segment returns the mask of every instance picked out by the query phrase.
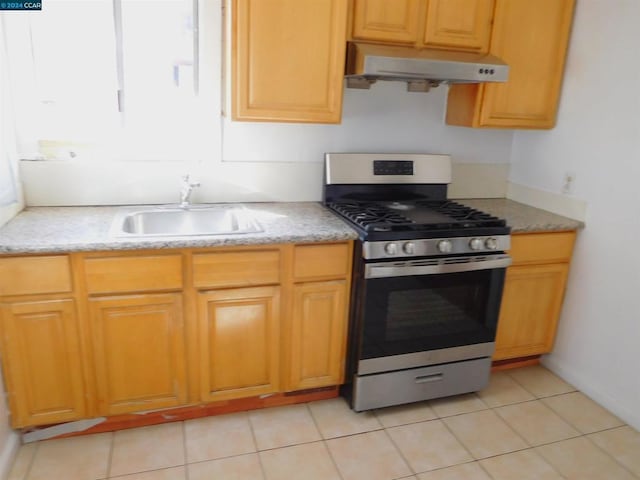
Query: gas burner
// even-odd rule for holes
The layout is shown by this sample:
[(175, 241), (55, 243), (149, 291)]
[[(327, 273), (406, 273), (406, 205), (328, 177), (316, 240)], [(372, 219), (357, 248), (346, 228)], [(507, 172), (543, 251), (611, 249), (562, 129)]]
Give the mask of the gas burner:
[(393, 202), (386, 204), (386, 207), (395, 210), (405, 211), (414, 209), (415, 208), (415, 204), (410, 204), (398, 202)]
[(367, 227), (379, 230), (384, 226), (412, 223), (412, 221), (406, 217), (397, 213), (382, 205), (374, 203), (347, 202), (343, 203), (333, 203), (328, 206), (333, 209), (358, 225), (367, 228)]
[(502, 227), (506, 225), (506, 221), (486, 213), (456, 202), (455, 201), (416, 201), (417, 207), (427, 208), (433, 211), (446, 216), (452, 221), (438, 225), (440, 226), (433, 225), (434, 228), (447, 228), (454, 227), (462, 228), (485, 227)]

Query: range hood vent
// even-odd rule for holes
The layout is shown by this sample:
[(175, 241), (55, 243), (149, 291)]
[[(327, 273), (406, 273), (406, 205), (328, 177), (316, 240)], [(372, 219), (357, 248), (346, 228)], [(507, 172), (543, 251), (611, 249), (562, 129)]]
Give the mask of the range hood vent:
[(378, 80), (407, 81), (409, 91), (427, 91), (431, 88), (440, 84), (499, 82), (507, 82), (509, 70), (508, 65), (493, 55), (428, 49), (419, 50), (414, 48), (374, 45), (355, 43), (349, 43), (345, 73), (348, 88), (368, 88)]

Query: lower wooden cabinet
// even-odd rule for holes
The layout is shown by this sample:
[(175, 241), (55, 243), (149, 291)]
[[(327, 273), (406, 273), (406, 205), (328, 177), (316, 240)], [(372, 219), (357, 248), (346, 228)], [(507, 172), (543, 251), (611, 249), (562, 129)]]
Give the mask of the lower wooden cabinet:
[(552, 348), (563, 298), (568, 270), (568, 264), (516, 266), (510, 268), (507, 274), (498, 332), (496, 340), (496, 350), (495, 359), (503, 359), (520, 357), (550, 352)]
[(5, 380), (12, 417), (12, 427), (21, 427), (38, 424), (57, 423), (79, 419), (86, 415), (85, 394), (82, 369), (83, 362), (80, 350), (80, 340), (74, 301), (70, 299), (18, 301), (1, 304), (2, 352)]
[(97, 410), (100, 415), (110, 415), (175, 406), (186, 403), (186, 372), (184, 331), (182, 311), (182, 295), (177, 293), (164, 294), (125, 295), (116, 297), (92, 298), (89, 303), (97, 393)]
[(15, 428), (58, 423), (96, 416), (109, 416), (221, 401), (337, 385), (342, 382), (352, 250), (352, 242), (341, 241), (323, 244), (295, 244), (191, 249), (77, 253), (45, 256), (0, 256), (0, 334), (2, 362), (11, 411), (11, 425)]
[(346, 333), (347, 325), (347, 302), (348, 294), (346, 281), (330, 281), (299, 284), (294, 286), (293, 295), (293, 311), (290, 326), (290, 348), (289, 375), (286, 381), (285, 390), (295, 390), (313, 388), (343, 383)]
[(198, 303), (201, 401), (208, 401), (261, 395), (279, 391), (279, 348), (280, 322), (279, 318), (280, 288), (275, 286), (243, 288), (204, 292), (199, 293)]
[(559, 233), (521, 234), (512, 236), (512, 248), (510, 252), (514, 263), (507, 270), (505, 285), (496, 338), (496, 349), (493, 360), (503, 360), (548, 353), (552, 350), (558, 321), (560, 316), (574, 240), (576, 232), (561, 232)]

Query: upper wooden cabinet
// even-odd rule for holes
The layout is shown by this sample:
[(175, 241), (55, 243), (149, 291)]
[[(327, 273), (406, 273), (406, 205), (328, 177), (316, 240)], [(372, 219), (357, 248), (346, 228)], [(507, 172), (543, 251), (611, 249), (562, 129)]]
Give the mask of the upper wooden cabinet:
[(504, 60), (510, 67), (509, 80), (505, 83), (474, 85), (456, 85), (450, 87), (446, 119), (447, 124), (475, 127), (529, 128), (548, 129), (555, 125), (557, 109), (575, 0), (496, 0), (496, 6), (490, 48), (490, 52)]
[(494, 0), (428, 0), (426, 23), (423, 40), (424, 45), (433, 48), (440, 48), (484, 52), (488, 51), (494, 7)]
[(419, 14), (421, 7), (419, 0), (355, 0), (353, 4), (353, 16), (352, 35), (353, 39), (412, 44), (416, 43), (418, 39)]
[(354, 0), (353, 11), (352, 32), (351, 36), (353, 40), (410, 45), (420, 47), (437, 48), (486, 52), (488, 48), (493, 14), (494, 0)]
[(232, 116), (234, 120), (333, 123), (339, 123), (341, 118), (346, 37), (347, 0), (232, 0)]

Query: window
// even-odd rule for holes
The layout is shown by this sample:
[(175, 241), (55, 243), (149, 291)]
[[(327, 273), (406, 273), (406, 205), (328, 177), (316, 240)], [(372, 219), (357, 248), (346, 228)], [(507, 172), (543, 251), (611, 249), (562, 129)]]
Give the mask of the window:
[(1, 214), (2, 207), (14, 204), (18, 201), (14, 174), (12, 166), (15, 154), (12, 140), (14, 136), (10, 93), (8, 87), (8, 81), (6, 63), (6, 53), (3, 45), (1, 41), (4, 35), (1, 23), (0, 26), (0, 225), (3, 224), (4, 219)]
[(203, 146), (214, 112), (205, 109), (199, 94), (199, 67), (198, 0), (44, 0), (42, 12), (28, 12), (4, 16), (12, 81), (16, 98), (16, 120), (20, 157), (26, 159), (124, 160), (186, 160), (202, 154)]

